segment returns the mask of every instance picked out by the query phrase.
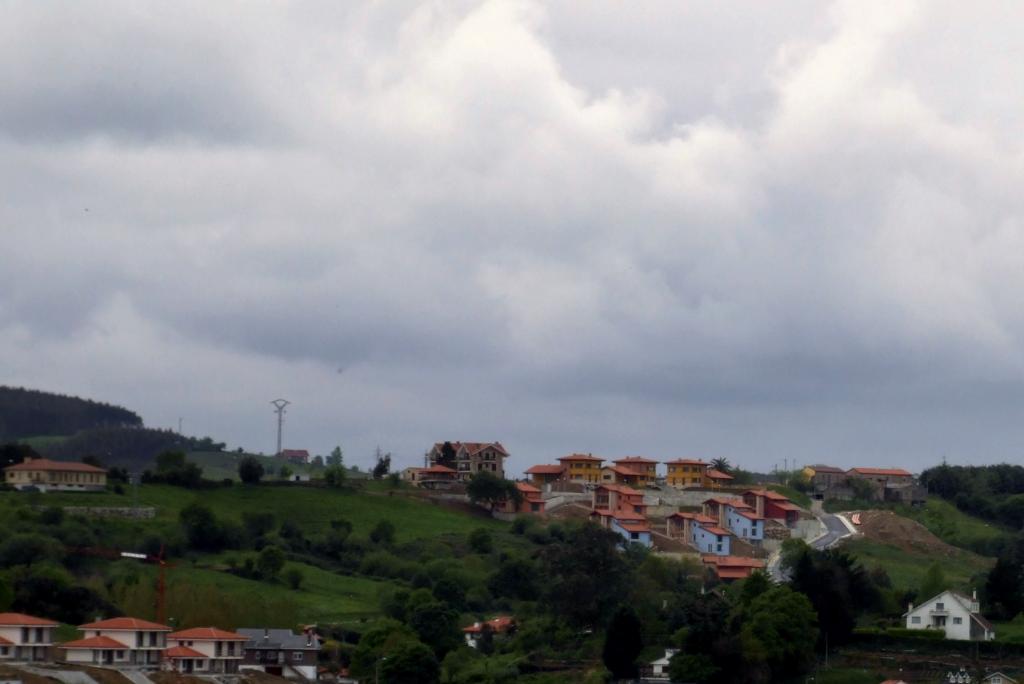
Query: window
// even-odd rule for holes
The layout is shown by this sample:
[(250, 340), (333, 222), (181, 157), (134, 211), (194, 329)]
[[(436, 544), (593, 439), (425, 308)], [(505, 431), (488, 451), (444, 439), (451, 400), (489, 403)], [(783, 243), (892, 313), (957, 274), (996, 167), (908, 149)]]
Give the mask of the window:
[(295, 661), (299, 661), (303, 660), (303, 655), (304, 655), (301, 651), (297, 651), (292, 653), (292, 660)]
[(913, 616), (911, 619), (911, 623), (914, 624), (920, 624), (921, 620), (922, 619), (918, 616)]
[(962, 624), (962, 618), (958, 617), (954, 617), (953, 620), (953, 624), (957, 625)]
[(636, 532), (631, 532), (630, 535), (630, 539), (633, 540), (638, 540), (640, 535)]
[(945, 609), (944, 607), (944, 603), (943, 602), (940, 602), (936, 603), (936, 610), (941, 611)]

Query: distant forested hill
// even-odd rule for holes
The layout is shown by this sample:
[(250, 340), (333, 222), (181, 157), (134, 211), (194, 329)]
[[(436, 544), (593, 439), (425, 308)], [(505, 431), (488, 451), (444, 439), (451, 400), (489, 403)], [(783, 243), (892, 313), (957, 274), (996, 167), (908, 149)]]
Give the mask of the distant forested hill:
[(143, 421), (137, 414), (125, 408), (81, 398), (28, 389), (0, 386), (0, 442), (13, 441), (20, 438), (44, 436), (71, 435), (83, 430), (99, 428), (111, 428), (142, 427)]
[(60, 460), (79, 460), (87, 456), (96, 457), (105, 467), (118, 466), (127, 468), (132, 471), (139, 471), (151, 467), (159, 454), (165, 451), (222, 451), (225, 444), (213, 442), (209, 437), (199, 439), (182, 435), (170, 430), (139, 427), (130, 428), (120, 427), (101, 427), (80, 431), (66, 439), (43, 445), (39, 450), (43, 455)]

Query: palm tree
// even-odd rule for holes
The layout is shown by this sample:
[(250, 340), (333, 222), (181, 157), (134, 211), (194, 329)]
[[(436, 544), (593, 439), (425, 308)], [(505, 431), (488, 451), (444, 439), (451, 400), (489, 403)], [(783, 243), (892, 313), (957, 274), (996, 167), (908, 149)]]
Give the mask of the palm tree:
[(714, 469), (719, 471), (723, 473), (729, 474), (731, 470), (731, 466), (727, 458), (721, 457), (712, 460), (710, 465)]

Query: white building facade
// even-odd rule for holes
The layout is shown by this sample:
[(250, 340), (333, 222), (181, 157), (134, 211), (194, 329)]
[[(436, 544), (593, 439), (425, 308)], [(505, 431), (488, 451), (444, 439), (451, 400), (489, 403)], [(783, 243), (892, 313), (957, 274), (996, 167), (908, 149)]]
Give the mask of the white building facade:
[(995, 633), (992, 625), (980, 613), (980, 607), (975, 594), (970, 597), (951, 590), (947, 590), (916, 607), (912, 603), (904, 615), (907, 629), (942, 630), (948, 639), (984, 641), (995, 639)]

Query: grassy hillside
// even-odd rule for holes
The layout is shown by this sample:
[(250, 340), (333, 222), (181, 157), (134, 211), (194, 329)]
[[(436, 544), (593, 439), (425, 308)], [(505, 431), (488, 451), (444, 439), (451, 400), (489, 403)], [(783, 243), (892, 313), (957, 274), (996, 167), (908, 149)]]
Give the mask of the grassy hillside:
[(988, 572), (995, 560), (966, 551), (957, 549), (950, 555), (939, 553), (916, 553), (892, 545), (866, 539), (854, 539), (843, 544), (842, 548), (857, 557), (866, 568), (883, 567), (886, 571), (896, 588), (915, 589), (920, 586), (929, 567), (936, 562), (940, 564), (947, 580), (952, 587), (965, 591), (978, 587), (971, 580), (976, 574)]
[(798, 505), (808, 510), (811, 505), (811, 500), (809, 496), (790, 487), (779, 484), (770, 484), (767, 488), (785, 496)]
[[(163, 485), (143, 485), (138, 488), (139, 506), (154, 506), (157, 510), (155, 523), (177, 523), (180, 510), (194, 502), (201, 502), (212, 509), (217, 516), (240, 522), (243, 512), (270, 512), (279, 520), (290, 520), (308, 533), (318, 533), (328, 529), (331, 520), (342, 518), (352, 522), (354, 534), (366, 535), (379, 521), (386, 519), (395, 523), (397, 542), (452, 533), (464, 534), (479, 527), (494, 529), (506, 528), (507, 524), (490, 518), (482, 509), (475, 515), (403, 492), (390, 492), (383, 483), (372, 482), (356, 491), (289, 485), (234, 486), (209, 490), (194, 491)], [(132, 489), (127, 487), (125, 494), (103, 493), (65, 493), (29, 494), (0, 492), (0, 509), (28, 501), (38, 505), (83, 506), (131, 506), (134, 499)]]

